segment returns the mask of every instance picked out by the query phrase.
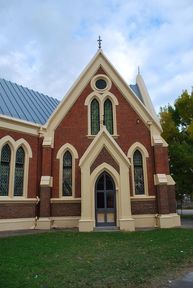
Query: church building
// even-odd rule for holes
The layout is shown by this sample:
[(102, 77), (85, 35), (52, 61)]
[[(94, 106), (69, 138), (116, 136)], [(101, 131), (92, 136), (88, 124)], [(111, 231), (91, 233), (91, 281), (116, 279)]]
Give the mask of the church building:
[(0, 231), (7, 230), (33, 229), (70, 228), (78, 227), (79, 231), (91, 231), (107, 227), (133, 232), (136, 228), (153, 227), (167, 228), (180, 226), (180, 219), (176, 212), (175, 183), (170, 174), (168, 162), (167, 142), (161, 137), (162, 129), (141, 75), (138, 73), (135, 85), (128, 85), (108, 60), (100, 48), (96, 54), (67, 93), (61, 102), (57, 100), (6, 80), (0, 78)]

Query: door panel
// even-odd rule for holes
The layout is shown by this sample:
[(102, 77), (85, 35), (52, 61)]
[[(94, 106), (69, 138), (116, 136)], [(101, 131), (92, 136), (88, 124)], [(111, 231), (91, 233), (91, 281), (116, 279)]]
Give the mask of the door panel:
[(107, 223), (114, 223), (115, 221), (115, 214), (113, 213), (107, 213)]
[(114, 191), (110, 191), (106, 192), (106, 208), (112, 208), (113, 209), (115, 205), (114, 200)]
[(97, 195), (97, 208), (100, 209), (104, 209), (105, 207), (105, 203), (104, 192), (98, 192)]
[(113, 180), (111, 176), (105, 172), (99, 176), (99, 177), (96, 182), (95, 189), (95, 201), (96, 221), (96, 226), (115, 226), (116, 224), (116, 202), (115, 185)]

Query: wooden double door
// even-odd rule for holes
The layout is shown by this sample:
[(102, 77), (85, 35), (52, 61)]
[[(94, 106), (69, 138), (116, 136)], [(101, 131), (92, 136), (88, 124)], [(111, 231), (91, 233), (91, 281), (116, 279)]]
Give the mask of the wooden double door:
[(98, 177), (98, 178), (95, 185), (95, 208), (96, 222), (96, 226), (116, 226), (116, 195), (115, 184), (112, 178), (108, 173), (104, 172)]

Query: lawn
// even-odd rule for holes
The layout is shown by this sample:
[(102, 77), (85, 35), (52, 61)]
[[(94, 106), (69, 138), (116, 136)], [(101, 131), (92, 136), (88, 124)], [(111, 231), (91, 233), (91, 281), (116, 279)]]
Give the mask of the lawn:
[(113, 288), (132, 287), (152, 287), (164, 277), (187, 265), (193, 265), (193, 230), (169, 229), (130, 233), (114, 232), (82, 233), (74, 232), (65, 232), (61, 231), (25, 236), (18, 236), (6, 238), (0, 238), (0, 287), (5, 288), (21, 288), (25, 287), (34, 288), (40, 288), (101, 287)]
[(181, 219), (186, 219), (193, 220), (193, 215), (181, 215)]

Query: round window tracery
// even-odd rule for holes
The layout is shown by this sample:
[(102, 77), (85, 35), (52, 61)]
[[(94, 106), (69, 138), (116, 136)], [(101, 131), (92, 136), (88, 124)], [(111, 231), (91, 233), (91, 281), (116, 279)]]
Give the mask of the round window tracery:
[(96, 79), (95, 85), (97, 89), (102, 90), (106, 88), (107, 86), (107, 82), (103, 79), (98, 79), (97, 81)]
[(94, 76), (91, 81), (91, 86), (93, 90), (96, 90), (103, 93), (104, 92), (110, 90), (111, 86), (111, 81), (106, 75), (102, 74), (97, 74), (99, 75)]

